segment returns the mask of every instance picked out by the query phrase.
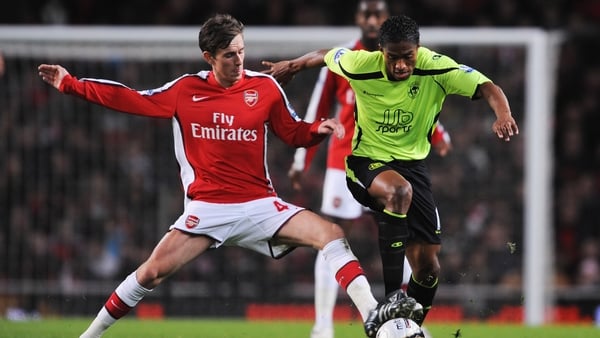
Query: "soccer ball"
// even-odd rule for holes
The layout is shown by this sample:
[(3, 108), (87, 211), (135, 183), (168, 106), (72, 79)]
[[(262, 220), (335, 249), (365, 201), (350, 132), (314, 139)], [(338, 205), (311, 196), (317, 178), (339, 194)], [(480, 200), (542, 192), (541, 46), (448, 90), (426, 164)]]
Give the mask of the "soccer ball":
[(392, 319), (384, 323), (379, 329), (376, 334), (376, 338), (424, 338), (425, 336), (420, 326), (410, 319), (402, 318), (395, 318), (397, 319)]

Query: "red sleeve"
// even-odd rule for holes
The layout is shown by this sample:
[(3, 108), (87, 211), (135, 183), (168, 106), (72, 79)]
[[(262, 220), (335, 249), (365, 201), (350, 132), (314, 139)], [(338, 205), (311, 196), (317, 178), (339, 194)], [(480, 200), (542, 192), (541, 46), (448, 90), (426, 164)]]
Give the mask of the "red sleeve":
[(120, 83), (108, 80), (92, 79), (86, 79), (78, 80), (75, 76), (67, 75), (62, 81), (59, 89), (62, 92), (80, 97), (90, 102), (121, 112), (152, 117), (165, 118), (172, 118), (176, 110), (176, 99), (177, 91), (173, 82), (161, 88), (153, 90), (139, 92)]
[(294, 147), (310, 147), (319, 143), (329, 135), (326, 134), (318, 134), (318, 127), (322, 121), (311, 123), (294, 119), (286, 109), (271, 114), (270, 124), (269, 124), (274, 133), (285, 143)]
[[(311, 104), (317, 99), (315, 121), (328, 118), (334, 111), (334, 104), (336, 100), (336, 87), (335, 74), (326, 68), (323, 69), (326, 71), (325, 79), (322, 85), (318, 84), (316, 85), (311, 98)], [(304, 170), (307, 171), (318, 150), (318, 146), (313, 146), (308, 148), (307, 147), (304, 163)], [(313, 107), (309, 106), (309, 110)]]
[(318, 134), (318, 127), (321, 122), (320, 120), (312, 123), (305, 122), (299, 118), (289, 103), (285, 94), (279, 85), (275, 81), (271, 81), (276, 88), (269, 92), (279, 96), (273, 98), (273, 103), (271, 107), (269, 119), (269, 128), (285, 143), (294, 147), (309, 147), (317, 144), (325, 138), (328, 134)]

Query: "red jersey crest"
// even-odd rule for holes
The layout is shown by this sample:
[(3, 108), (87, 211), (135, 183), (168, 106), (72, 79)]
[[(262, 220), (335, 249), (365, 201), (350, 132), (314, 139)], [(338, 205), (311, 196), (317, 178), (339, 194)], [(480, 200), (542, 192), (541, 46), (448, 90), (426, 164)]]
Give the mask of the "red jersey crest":
[(244, 93), (244, 100), (247, 105), (251, 107), (255, 105), (257, 103), (258, 99), (258, 92), (255, 90), (246, 90)]

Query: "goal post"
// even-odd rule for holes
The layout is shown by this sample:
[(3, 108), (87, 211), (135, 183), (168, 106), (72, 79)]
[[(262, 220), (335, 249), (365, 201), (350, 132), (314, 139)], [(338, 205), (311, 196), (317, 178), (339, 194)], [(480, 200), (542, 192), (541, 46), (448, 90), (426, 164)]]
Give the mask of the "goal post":
[[(523, 115), (520, 138), (524, 138), (524, 194), (523, 207), (524, 241), (521, 248), (523, 252), (523, 290), (525, 310), (524, 319), (526, 325), (542, 325), (549, 319), (550, 309), (554, 302), (552, 289), (553, 263), (553, 224), (551, 202), (553, 193), (551, 184), (553, 171), (552, 144), (552, 132), (554, 84), (557, 80), (557, 68), (558, 47), (561, 42), (561, 33), (549, 32), (535, 28), (448, 28), (421, 27), (421, 41), (424, 46), (521, 46), (526, 50), (524, 84), (524, 112), (514, 112)], [(87, 60), (116, 58), (147, 61), (173, 59), (191, 61), (201, 60), (197, 39), (199, 27), (89, 26), (14, 26), (0, 25), (0, 50), (5, 56), (15, 58), (35, 56), (39, 58), (47, 57), (49, 63), (54, 59), (74, 59)], [(300, 55), (312, 50), (331, 47), (359, 37), (360, 31), (354, 27), (260, 27), (250, 26), (245, 28), (246, 58), (276, 60)], [(74, 45), (78, 53), (73, 53)]]

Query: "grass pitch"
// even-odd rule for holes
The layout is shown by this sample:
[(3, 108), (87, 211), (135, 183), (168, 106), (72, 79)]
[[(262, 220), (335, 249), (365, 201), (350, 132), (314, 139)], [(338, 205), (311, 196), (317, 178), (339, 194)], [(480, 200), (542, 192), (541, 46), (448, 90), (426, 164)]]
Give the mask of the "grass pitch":
[[(103, 338), (251, 338), (308, 338), (312, 322), (302, 321), (298, 322), (286, 321), (260, 321), (201, 319), (180, 319), (170, 318), (162, 320), (141, 320), (124, 318), (107, 331)], [(589, 324), (583, 325), (528, 327), (517, 325), (496, 325), (481, 323), (462, 323), (442, 324), (432, 323), (426, 325), (433, 338), (600, 338), (600, 329)], [(54, 338), (77, 337), (89, 324), (92, 318), (58, 318), (33, 321), (15, 322), (0, 320), (0, 338)], [(336, 327), (336, 338), (360, 338), (365, 337), (361, 322), (337, 322)]]

